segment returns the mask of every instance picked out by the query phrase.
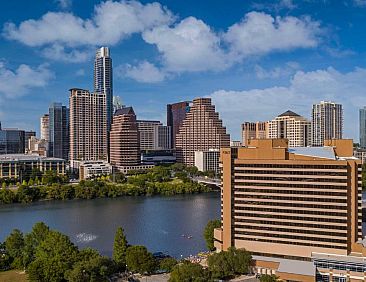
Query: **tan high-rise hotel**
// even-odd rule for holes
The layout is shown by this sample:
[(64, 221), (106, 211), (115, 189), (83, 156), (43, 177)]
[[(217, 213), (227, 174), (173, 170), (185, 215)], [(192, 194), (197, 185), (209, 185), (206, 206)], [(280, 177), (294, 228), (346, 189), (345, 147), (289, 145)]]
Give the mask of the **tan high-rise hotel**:
[(222, 172), (223, 185), (221, 206), (222, 228), (215, 229), (215, 245), (218, 250), (225, 250), (231, 246), (246, 249), (252, 253), (254, 261), (253, 270), (259, 273), (275, 274), (285, 281), (366, 281), (366, 249), (362, 242), (362, 206), (361, 165), (359, 160), (353, 157), (353, 140), (333, 140), (325, 142), (325, 147), (305, 147), (289, 148), (287, 139), (264, 139), (262, 140), (252, 140), (248, 148), (229, 148), (221, 150)]

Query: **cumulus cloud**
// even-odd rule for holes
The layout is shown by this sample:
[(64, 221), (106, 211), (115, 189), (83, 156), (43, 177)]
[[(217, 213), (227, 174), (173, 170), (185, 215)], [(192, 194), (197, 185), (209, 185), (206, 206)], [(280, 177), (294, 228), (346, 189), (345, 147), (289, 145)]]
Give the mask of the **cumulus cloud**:
[(94, 13), (91, 18), (85, 20), (70, 13), (60, 12), (49, 12), (45, 14), (39, 19), (32, 19), (24, 21), (18, 25), (10, 22), (5, 24), (3, 30), (3, 34), (7, 39), (17, 41), (32, 47), (38, 47), (51, 46), (51, 48), (78, 47), (83, 46), (114, 45), (132, 34), (141, 32), (146, 29), (151, 28), (172, 22), (173, 18), (171, 12), (155, 2), (144, 5), (136, 1), (107, 1), (95, 6)]
[(309, 17), (298, 18), (290, 16), (286, 17), (273, 17), (268, 14), (257, 12), (250, 12), (243, 18), (241, 22), (232, 25), (224, 36), (224, 40), (229, 44), (232, 55), (238, 57), (245, 57), (253, 55), (260, 55), (275, 51), (286, 51), (297, 48), (310, 48), (317, 47), (319, 41), (319, 37), (322, 32), (319, 22), (313, 20)]
[(72, 0), (55, 0), (55, 1), (61, 9), (69, 9), (72, 5)]
[(275, 67), (271, 69), (266, 69), (262, 67), (259, 65), (255, 65), (254, 70), (257, 78), (262, 79), (274, 79), (289, 76), (293, 74), (294, 74), (294, 72), (300, 68), (300, 65), (296, 62), (288, 62), (283, 66), (279, 67)]
[(147, 43), (154, 44), (161, 53), (163, 57), (163, 62), (167, 70), (176, 72), (189, 71), (221, 70), (226, 68), (230, 64), (225, 56), (225, 52), (220, 47), (220, 38), (209, 26), (202, 21), (192, 17), (188, 17), (172, 27), (164, 26), (159, 27), (143, 32), (143, 38)]
[(154, 83), (163, 81), (165, 78), (165, 73), (152, 64), (146, 61), (142, 61), (144, 62), (141, 62), (136, 66), (127, 65), (125, 69), (120, 70), (116, 73), (121, 76), (125, 76), (133, 79), (139, 82), (148, 83)]
[(47, 85), (49, 80), (54, 77), (53, 73), (47, 68), (47, 65), (41, 65), (36, 68), (33, 68), (28, 65), (23, 64), (19, 66), (16, 70), (11, 70), (7, 68), (3, 62), (0, 62), (0, 94), (1, 94), (8, 98), (12, 98), (19, 97), (28, 93), (31, 89), (36, 88), (41, 88)]
[(366, 87), (366, 82), (364, 78), (366, 75), (366, 69), (357, 68), (350, 72), (346, 73), (342, 73), (331, 67), (323, 70), (318, 70), (309, 72), (297, 71), (291, 78), (288, 86), (278, 86), (261, 89), (254, 89), (241, 91), (219, 90), (210, 95), (216, 105), (218, 110), (221, 114), (225, 124), (234, 135), (235, 138), (239, 138), (240, 124), (244, 121), (255, 121), (260, 120), (264, 121), (272, 119), (279, 114), (290, 109), (310, 119), (312, 104), (324, 100), (329, 100), (343, 104), (344, 108), (345, 128), (345, 137), (357, 138), (358, 134), (358, 109), (366, 104), (366, 97), (363, 92)]

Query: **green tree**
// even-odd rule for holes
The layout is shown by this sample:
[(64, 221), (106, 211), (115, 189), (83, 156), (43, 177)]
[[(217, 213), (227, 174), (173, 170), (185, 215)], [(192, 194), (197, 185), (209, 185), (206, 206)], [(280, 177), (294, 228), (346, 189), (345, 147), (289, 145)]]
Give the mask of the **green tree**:
[(226, 279), (231, 278), (237, 275), (246, 274), (249, 272), (250, 265), (251, 261), (251, 257), (250, 253), (243, 249), (237, 249), (234, 247), (230, 247), (227, 251), (223, 251), (219, 253), (215, 253), (209, 256), (208, 261), (208, 266), (210, 273), (211, 271), (212, 278), (217, 279)]
[(277, 276), (272, 274), (273, 275), (263, 274), (265, 275), (261, 275), (260, 278), (260, 282), (275, 282), (280, 281)]
[(2, 189), (6, 189), (7, 187), (6, 182), (3, 182), (2, 185)]
[(23, 260), (23, 264), (26, 268), (35, 258), (35, 253), (38, 246), (45, 240), (47, 236), (50, 231), (48, 226), (42, 222), (38, 222), (33, 226), (32, 231), (24, 236), (24, 241)]
[(66, 272), (72, 269), (78, 258), (78, 250), (66, 235), (64, 235), (56, 231), (49, 231), (45, 239), (41, 242), (36, 251), (35, 256), (35, 260), (30, 263), (27, 270), (30, 281), (64, 281)]
[(128, 243), (122, 227), (118, 227), (115, 236), (114, 240), (113, 253), (113, 259), (114, 261), (117, 265), (120, 270), (124, 270), (126, 267), (126, 252), (128, 247)]
[(172, 258), (168, 257), (170, 258), (165, 258), (161, 260), (160, 259), (159, 265), (159, 269), (167, 272), (171, 272), (173, 269), (177, 264), (178, 263), (176, 259)]
[(22, 268), (23, 266), (22, 260), (23, 256), (24, 240), (23, 234), (20, 230), (16, 229), (14, 229), (10, 235), (6, 238), (5, 242), (5, 246), (7, 253), (8, 253), (12, 260), (12, 267), (15, 268)]
[(209, 274), (200, 264), (191, 263), (191, 262), (186, 261), (182, 263), (177, 265), (176, 265), (171, 273), (169, 280), (169, 282), (200, 282), (211, 281)]
[(12, 260), (10, 256), (6, 250), (5, 243), (1, 243), (0, 241), (0, 271), (5, 271), (11, 268), (11, 264)]
[(89, 258), (89, 259), (79, 261), (74, 265), (73, 269), (66, 273), (66, 277), (68, 281), (78, 282), (101, 281), (108, 281), (108, 277), (114, 272), (114, 264), (109, 258), (98, 255), (99, 256)]
[(214, 243), (214, 229), (216, 228), (220, 228), (221, 226), (221, 221), (217, 219), (215, 220), (210, 220), (207, 224), (204, 230), (203, 235), (206, 242), (207, 249), (211, 251), (215, 250)]
[(151, 274), (156, 268), (156, 262), (152, 254), (147, 251), (146, 247), (142, 246), (131, 246), (127, 248), (126, 257), (126, 262), (128, 270), (135, 273), (146, 274), (144, 273)]

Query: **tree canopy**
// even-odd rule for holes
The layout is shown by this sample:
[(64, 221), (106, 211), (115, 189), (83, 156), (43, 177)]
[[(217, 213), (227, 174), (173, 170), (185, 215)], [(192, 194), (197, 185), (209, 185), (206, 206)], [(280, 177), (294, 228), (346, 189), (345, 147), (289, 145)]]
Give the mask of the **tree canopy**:
[(214, 220), (210, 220), (207, 224), (204, 230), (203, 235), (206, 242), (207, 249), (211, 251), (215, 250), (214, 243), (214, 229), (216, 228), (220, 228), (221, 226), (221, 221), (218, 219)]

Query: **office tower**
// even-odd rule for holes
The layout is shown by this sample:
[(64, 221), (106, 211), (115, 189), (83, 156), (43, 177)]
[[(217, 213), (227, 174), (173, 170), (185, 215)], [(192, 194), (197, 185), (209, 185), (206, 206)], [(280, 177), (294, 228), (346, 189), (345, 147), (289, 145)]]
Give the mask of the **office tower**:
[(28, 142), (31, 137), (35, 137), (36, 136), (36, 132), (34, 131), (25, 131), (24, 134), (24, 143), (25, 141), (24, 145), (25, 151), (28, 147)]
[(268, 138), (269, 135), (268, 130), (268, 122), (245, 122), (241, 125), (242, 135), (242, 146), (248, 147), (247, 146), (249, 145), (249, 141), (253, 139), (263, 139)]
[(274, 139), (280, 138), (284, 138), (288, 139), (289, 143), (289, 147), (303, 147), (310, 146), (311, 142), (311, 122), (305, 118), (289, 110), (276, 117), (276, 118), (268, 123), (269, 138)]
[(117, 110), (114, 116), (111, 130), (110, 135), (110, 163), (118, 167), (139, 165), (141, 160), (139, 145), (139, 135), (138, 128), (136, 120), (136, 116), (132, 107), (127, 107)]
[[(221, 150), (222, 172), (221, 208), (222, 228), (214, 229), (215, 245), (219, 250), (226, 250), (230, 247), (244, 248), (252, 254), (254, 261), (253, 270), (259, 273), (276, 274), (283, 281), (364, 281), (364, 276), (366, 249), (362, 243), (362, 206), (361, 165), (359, 160), (353, 158), (353, 140), (325, 140), (325, 147), (308, 147), (288, 148), (287, 139), (268, 139), (266, 140), (253, 140), (249, 148), (229, 148)], [(348, 277), (348, 280), (340, 280)]]
[(61, 158), (67, 160), (69, 156), (69, 109), (65, 106), (60, 103), (52, 103), (49, 108), (49, 156), (57, 158)]
[(215, 110), (215, 106), (211, 104), (211, 98), (198, 98), (193, 100), (193, 103), (182, 124), (180, 127), (179, 132), (176, 136), (176, 150), (177, 162), (179, 162), (189, 166), (194, 166), (195, 162), (194, 157), (195, 151), (203, 151), (211, 149), (219, 149), (223, 147), (230, 147), (230, 136), (226, 133), (226, 129), (223, 125), (222, 120), (219, 119), (219, 114)]
[(70, 106), (70, 120), (69, 124), (70, 128), (70, 161), (95, 160), (107, 160), (108, 153), (107, 146), (107, 132), (106, 109), (106, 94), (91, 93), (87, 90), (75, 88), (70, 89), (70, 96), (69, 100)]
[(362, 148), (366, 148), (366, 107), (365, 107), (359, 110), (359, 128), (360, 146)]
[(47, 114), (45, 114), (41, 117), (40, 122), (40, 127), (41, 139), (48, 141), (49, 141), (49, 115)]
[(318, 104), (314, 104), (312, 108), (312, 146), (324, 146), (324, 140), (337, 139), (342, 139), (343, 127), (343, 113), (342, 106), (343, 105), (331, 102), (322, 101)]
[(148, 120), (137, 120), (137, 124), (139, 132), (140, 148), (141, 151), (165, 150), (171, 149), (171, 126), (164, 126), (160, 121)]
[(113, 77), (112, 64), (112, 60), (110, 56), (110, 52), (108, 47), (100, 47), (96, 52), (95, 60), (94, 65), (94, 92), (98, 94), (105, 94), (106, 98), (106, 104), (107, 126), (109, 132), (113, 117)]
[(172, 148), (175, 148), (176, 136), (182, 123), (190, 109), (190, 102), (186, 101), (182, 102), (180, 102), (172, 104), (168, 104), (167, 107), (167, 126), (171, 126), (171, 144)]
[(0, 125), (0, 154), (23, 154), (25, 151), (25, 131), (14, 128), (8, 128), (6, 129), (1, 127), (1, 122)]

